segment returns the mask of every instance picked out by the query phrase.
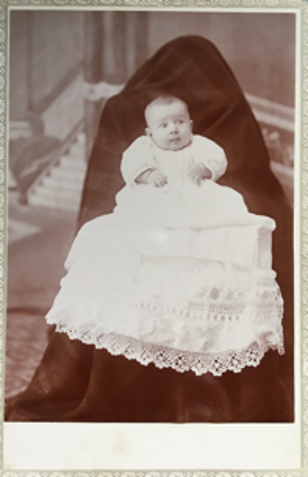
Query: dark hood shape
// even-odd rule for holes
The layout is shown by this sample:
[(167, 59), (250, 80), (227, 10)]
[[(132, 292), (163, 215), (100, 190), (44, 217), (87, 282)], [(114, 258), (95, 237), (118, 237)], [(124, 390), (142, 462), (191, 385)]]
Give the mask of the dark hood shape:
[(86, 221), (99, 215), (112, 212), (115, 202), (115, 195), (124, 184), (120, 172), (121, 154), (136, 138), (145, 132), (144, 108), (153, 98), (161, 93), (168, 93), (183, 99), (188, 105), (194, 124), (194, 132), (212, 139), (224, 149), (228, 160), (228, 168), (220, 183), (235, 188), (243, 194), (248, 206), (252, 212), (261, 213), (267, 212), (264, 208), (256, 207), (248, 197), (253, 193), (270, 200), (284, 200), (282, 188), (270, 169), (268, 153), (258, 124), (232, 71), (217, 49), (209, 40), (196, 36), (186, 36), (170, 42), (160, 49), (154, 56), (144, 63), (130, 79), (122, 92), (107, 101), (101, 116), (97, 135), (90, 159), (80, 211), (79, 226)]

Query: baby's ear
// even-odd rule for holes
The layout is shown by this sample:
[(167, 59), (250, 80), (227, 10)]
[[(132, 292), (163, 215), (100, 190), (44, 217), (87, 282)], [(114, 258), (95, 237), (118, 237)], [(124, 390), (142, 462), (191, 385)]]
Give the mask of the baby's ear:
[(145, 134), (150, 137), (151, 135), (150, 129), (147, 127), (145, 129)]
[(190, 120), (190, 129), (192, 132), (193, 128), (193, 120)]

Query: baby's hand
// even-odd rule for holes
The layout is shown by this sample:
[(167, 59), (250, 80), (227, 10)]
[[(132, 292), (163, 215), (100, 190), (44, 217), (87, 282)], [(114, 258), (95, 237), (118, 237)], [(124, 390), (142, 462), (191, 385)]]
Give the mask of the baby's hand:
[(189, 176), (192, 181), (198, 185), (200, 185), (203, 179), (209, 179), (212, 177), (212, 173), (203, 163), (199, 162), (197, 163), (192, 165), (188, 172)]
[(160, 188), (167, 184), (167, 179), (165, 175), (158, 170), (148, 170), (141, 174), (140, 174), (136, 180), (137, 183), (149, 184)]
[(148, 177), (148, 183), (156, 187), (158, 187), (160, 188), (167, 184), (167, 179), (165, 175), (158, 170), (152, 170)]

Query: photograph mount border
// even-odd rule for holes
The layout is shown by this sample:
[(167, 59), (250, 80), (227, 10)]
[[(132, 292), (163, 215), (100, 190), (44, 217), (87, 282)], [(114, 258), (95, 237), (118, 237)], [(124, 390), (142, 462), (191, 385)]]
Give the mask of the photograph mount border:
[(301, 467), (293, 470), (275, 469), (248, 471), (244, 469), (232, 470), (223, 469), (219, 470), (204, 469), (200, 470), (129, 470), (105, 470), (66, 471), (56, 470), (48, 471), (41, 469), (11, 471), (4, 469), (3, 458), (3, 421), (1, 425), (0, 467), (5, 477), (152, 477), (303, 477), (308, 475), (308, 294), (308, 0), (0, 0), (0, 268), (0, 292), (1, 300), (0, 341), (2, 346), (1, 383), (2, 398), (0, 402), (2, 414), (4, 407), (5, 345), (6, 313), (7, 237), (7, 177), (8, 131), (8, 32), (9, 10), (14, 9), (77, 9), (88, 10), (103, 9), (122, 10), (187, 11), (235, 12), (245, 8), (245, 12), (266, 11), (277, 12), (281, 10), (299, 13), (298, 21), (300, 50), (300, 78), (297, 78), (297, 117), (296, 126), (300, 139), (297, 155), (301, 160), (295, 175), (299, 189), (297, 193), (297, 222), (300, 236), (297, 243), (299, 248), (296, 252), (300, 260), (299, 269), (299, 287), (300, 293), (298, 313), (301, 321), (299, 329), (301, 348), (301, 363), (296, 372), (300, 385), (301, 433)]

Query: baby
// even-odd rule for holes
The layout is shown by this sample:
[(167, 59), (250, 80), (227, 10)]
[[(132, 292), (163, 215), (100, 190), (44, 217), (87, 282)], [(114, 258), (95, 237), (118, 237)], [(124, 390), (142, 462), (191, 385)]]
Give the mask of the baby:
[[(167, 150), (178, 151), (190, 145), (192, 140), (192, 129), (193, 123), (190, 117), (187, 106), (184, 102), (177, 98), (169, 96), (161, 96), (149, 104), (145, 112), (145, 116), (147, 124), (146, 133), (155, 143), (160, 149)], [(136, 179), (136, 183), (147, 183), (157, 187), (163, 187), (167, 182), (167, 178), (162, 172), (157, 169), (149, 169), (139, 175)], [(188, 174), (191, 180), (198, 184), (204, 179), (211, 178), (213, 173), (201, 161), (191, 165)]]
[(158, 97), (148, 105), (145, 111), (146, 127), (144, 136), (137, 138), (124, 153), (121, 168), (122, 174), (127, 185), (116, 197), (117, 205), (115, 212), (133, 220), (164, 226), (210, 227), (221, 224), (244, 223), (255, 220), (249, 213), (241, 195), (232, 189), (219, 186), (215, 182), (226, 171), (227, 161), (223, 149), (210, 139), (192, 133), (193, 122), (190, 117), (187, 105), (180, 99), (173, 96), (165, 95)]
[(84, 225), (75, 240), (66, 262), (67, 274), (61, 281), (61, 289), (46, 320), (71, 337), (137, 361), (144, 365), (154, 363), (158, 368), (169, 367), (181, 372), (191, 370), (197, 374), (210, 372), (218, 376), (228, 369), (238, 372), (247, 365), (256, 366), (270, 347), (283, 353), (282, 318), (283, 301), (271, 265), (271, 233), (275, 225), (272, 219), (249, 213), (241, 195), (232, 189), (218, 185), (215, 181), (226, 171), (227, 163), (223, 149), (208, 138), (192, 134), (192, 124), (186, 104), (181, 100), (172, 96), (160, 96), (148, 105), (145, 112), (146, 134), (136, 139), (123, 154), (121, 169), (126, 185), (117, 196), (117, 206), (112, 214), (99, 217)]

